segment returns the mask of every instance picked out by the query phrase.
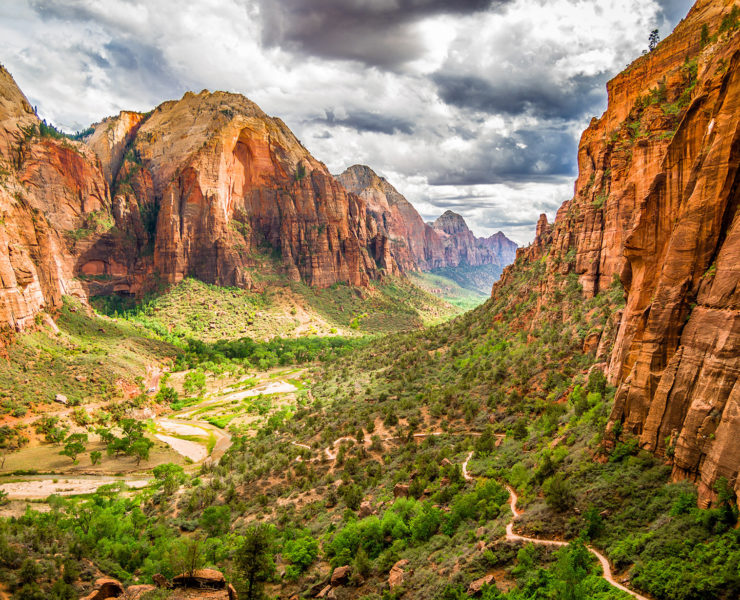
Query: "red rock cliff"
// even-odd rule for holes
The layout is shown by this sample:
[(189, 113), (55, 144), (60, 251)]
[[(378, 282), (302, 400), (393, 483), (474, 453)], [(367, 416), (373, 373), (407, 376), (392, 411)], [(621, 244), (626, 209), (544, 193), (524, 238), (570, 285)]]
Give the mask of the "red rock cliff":
[[(99, 125), (90, 142), (108, 172), (115, 174), (114, 211), (122, 226), (134, 230), (139, 247), (152, 246), (152, 255), (127, 264), (130, 292), (138, 294), (140, 278), (130, 274), (151, 269), (171, 283), (190, 275), (210, 283), (250, 287), (256, 252), (273, 252), (287, 274), (295, 280), (302, 279), (314, 286), (325, 287), (341, 281), (360, 286), (379, 276), (382, 268), (391, 274), (400, 270), (387, 241), (368, 218), (365, 203), (338, 184), (323, 165), (312, 157), (281, 120), (266, 116), (256, 105), (240, 95), (205, 91), (199, 94), (187, 93), (181, 100), (163, 103), (144, 120), (131, 119), (127, 113)], [(124, 154), (114, 149), (116, 143), (129, 137)]]
[(76, 255), (89, 244), (87, 239), (108, 224), (112, 225), (108, 187), (94, 154), (81, 143), (53, 137), (40, 127), (41, 123), (8, 72), (0, 67), (0, 224), (0, 322), (22, 330), (40, 310), (54, 310), (61, 305), (63, 295), (84, 296), (84, 290), (76, 276)]
[(519, 254), (524, 263), (547, 255), (547, 280), (541, 291), (544, 297), (559, 285), (557, 277), (575, 272), (587, 297), (593, 296), (619, 277), (626, 291), (626, 308), (619, 314), (616, 341), (611, 349), (603, 343), (599, 351), (608, 362), (608, 378), (618, 388), (609, 430), (619, 423), (624, 435), (637, 436), (641, 446), (673, 461), (675, 478), (696, 479), (703, 504), (713, 501), (713, 483), (722, 475), (740, 492), (740, 446), (736, 443), (740, 432), (740, 232), (738, 173), (740, 162), (740, 34), (729, 18), (734, 0), (699, 0), (686, 18), (656, 50), (640, 58), (608, 84), (609, 100), (607, 112), (584, 132), (579, 149), (579, 174), (573, 199), (562, 206), (553, 225), (541, 221), (534, 244)]
[(391, 253), (404, 271), (418, 270), (427, 271), (431, 269), (464, 265), (475, 266), (491, 264), (503, 267), (513, 261), (517, 245), (500, 232), (486, 239), (475, 237), (461, 216), (448, 210), (432, 224), (426, 224), (411, 203), (386, 180), (364, 165), (353, 165), (336, 178), (348, 190), (357, 194), (366, 202), (370, 214), (377, 225), (377, 229), (390, 240)]

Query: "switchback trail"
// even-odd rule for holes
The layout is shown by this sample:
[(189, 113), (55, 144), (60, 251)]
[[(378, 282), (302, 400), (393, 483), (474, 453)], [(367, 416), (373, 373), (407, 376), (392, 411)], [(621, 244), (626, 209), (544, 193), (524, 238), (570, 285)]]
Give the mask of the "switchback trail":
[[(560, 547), (569, 545), (569, 543), (561, 541), (527, 537), (515, 534), (513, 530), (515, 521), (523, 512), (517, 509), (518, 496), (512, 487), (506, 484), (510, 499), (510, 509), (512, 514), (512, 518), (506, 526), (506, 539), (510, 541), (522, 542), (555, 547)], [(587, 546), (588, 551), (598, 559), (602, 567), (603, 571), (602, 577), (611, 585), (615, 587), (639, 600), (650, 600), (650, 599), (631, 590), (614, 579), (612, 573), (610, 564), (607, 558), (602, 554), (590, 546)], [(468, 473), (467, 466), (474, 453), (471, 451), (462, 465), (462, 473), (465, 480), (472, 481), (475, 479)]]

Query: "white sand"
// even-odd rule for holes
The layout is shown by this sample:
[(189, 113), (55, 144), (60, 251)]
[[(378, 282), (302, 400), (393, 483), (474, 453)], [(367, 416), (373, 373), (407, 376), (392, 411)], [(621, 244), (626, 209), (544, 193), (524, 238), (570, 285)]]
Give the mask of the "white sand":
[(198, 436), (208, 436), (208, 432), (203, 428), (166, 419), (159, 419), (155, 421), (157, 425), (168, 432), (179, 435)]
[[(207, 457), (207, 450), (205, 446), (196, 442), (185, 440), (170, 436), (160, 434), (156, 434), (155, 437), (161, 441), (167, 444), (178, 453), (196, 462), (203, 460)], [(200, 435), (203, 435), (203, 430), (199, 430)]]
[(8, 499), (44, 499), (53, 494), (57, 494), (62, 496), (93, 493), (101, 486), (113, 483), (122, 482), (131, 488), (142, 488), (148, 484), (148, 480), (123, 480), (112, 478), (78, 479), (60, 479), (55, 483), (52, 479), (46, 480), (32, 480), (0, 484), (0, 488), (8, 493)]
[(261, 385), (246, 391), (230, 394), (221, 400), (239, 400), (250, 397), (255, 397), (261, 394), (265, 395), (281, 393), (288, 393), (296, 391), (298, 389), (293, 385), (283, 381), (277, 381)]

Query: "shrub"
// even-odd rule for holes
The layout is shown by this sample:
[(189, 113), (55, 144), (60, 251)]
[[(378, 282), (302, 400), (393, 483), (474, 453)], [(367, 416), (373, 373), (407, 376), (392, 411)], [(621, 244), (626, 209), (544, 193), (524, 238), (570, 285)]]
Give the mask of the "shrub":
[(410, 529), (413, 539), (417, 541), (424, 542), (430, 539), (438, 530), (441, 520), (441, 513), (438, 509), (426, 503), (422, 503), (422, 507), (418, 514), (410, 521)]
[(314, 562), (318, 555), (319, 551), (319, 543), (306, 530), (300, 537), (286, 541), (283, 547), (282, 555), (284, 559), (290, 563), (286, 573), (290, 578), (294, 578), (304, 571)]
[(560, 472), (555, 475), (547, 479), (543, 485), (543, 489), (545, 496), (545, 500), (548, 506), (559, 512), (563, 512), (571, 508), (575, 502), (575, 498), (570, 485)]

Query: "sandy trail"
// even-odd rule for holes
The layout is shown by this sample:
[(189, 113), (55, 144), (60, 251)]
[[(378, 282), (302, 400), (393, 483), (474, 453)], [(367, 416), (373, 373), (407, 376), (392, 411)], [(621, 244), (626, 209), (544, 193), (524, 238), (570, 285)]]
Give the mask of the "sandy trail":
[(58, 479), (55, 483), (52, 479), (36, 480), (30, 480), (0, 484), (0, 488), (8, 493), (8, 498), (29, 500), (36, 499), (44, 499), (53, 494), (64, 496), (83, 494), (92, 494), (100, 487), (107, 484), (124, 483), (130, 488), (139, 489), (149, 484), (149, 479), (125, 480), (108, 477), (101, 477), (92, 479)]
[[(513, 516), (511, 521), (507, 524), (506, 533), (506, 539), (512, 541), (520, 541), (542, 545), (555, 546), (567, 546), (568, 542), (525, 537), (513, 533), (513, 527), (515, 519), (523, 513), (516, 508), (518, 497), (513, 488), (507, 485), (507, 489), (510, 495), (510, 508)], [(599, 561), (603, 570), (603, 577), (608, 583), (639, 600), (650, 600), (650, 599), (631, 590), (620, 583), (614, 580), (608, 559), (602, 554), (590, 546), (587, 546), (588, 551), (595, 556)]]
[[(505, 485), (510, 497), (509, 502), (512, 514), (512, 518), (506, 526), (506, 539), (510, 541), (530, 543), (553, 547), (560, 547), (569, 545), (569, 543), (561, 541), (536, 538), (532, 538), (515, 534), (513, 530), (516, 519), (523, 513), (517, 509), (518, 496), (512, 487)], [(611, 585), (630, 595), (639, 600), (650, 600), (650, 599), (631, 590), (620, 583), (614, 580), (608, 559), (602, 554), (590, 546), (587, 546), (588, 551), (598, 559), (602, 567), (603, 571), (602, 577)], [(462, 472), (465, 480), (472, 481), (474, 478), (468, 473), (467, 466), (473, 455), (471, 451), (462, 465)]]
[[(338, 451), (333, 450), (336, 446), (344, 442), (348, 442), (359, 443), (355, 437), (351, 436), (344, 436), (335, 440), (331, 446), (325, 447), (323, 451), (327, 460), (332, 461), (336, 460)], [(451, 432), (437, 431), (433, 432), (412, 434), (412, 437), (416, 439), (422, 439), (427, 437), (440, 436)], [(380, 439), (384, 442), (407, 439), (407, 436), (391, 436)], [(370, 448), (372, 441), (367, 433), (362, 444), (365, 448)], [(309, 445), (296, 442), (291, 442), (292, 445), (310, 450), (312, 449)], [(465, 435), (480, 436), (481, 434), (477, 432), (466, 432)], [(296, 460), (301, 463), (302, 459), (299, 456)], [(319, 458), (312, 458), (311, 461), (321, 460)], [(452, 431), (451, 435), (457, 434)]]

